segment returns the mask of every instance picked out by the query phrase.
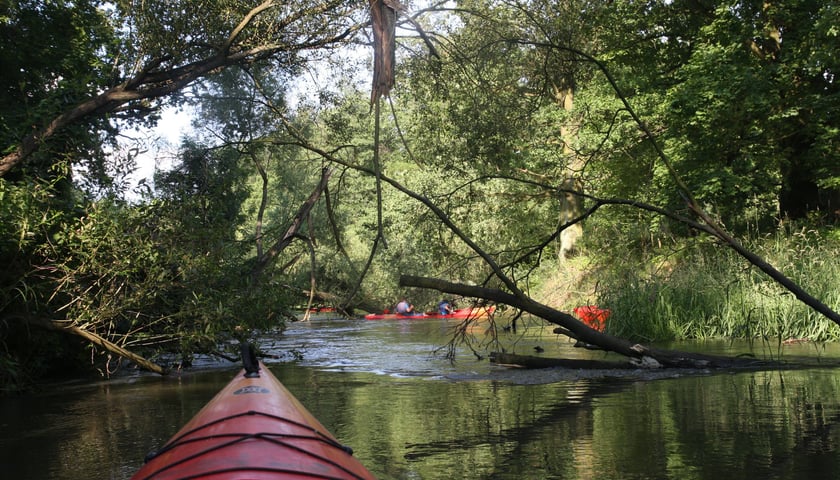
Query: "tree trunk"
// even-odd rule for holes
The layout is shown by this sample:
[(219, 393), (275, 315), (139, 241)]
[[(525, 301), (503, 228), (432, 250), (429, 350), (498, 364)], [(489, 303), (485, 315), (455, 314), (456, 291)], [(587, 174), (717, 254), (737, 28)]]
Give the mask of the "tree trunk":
[(396, 33), (396, 9), (389, 5), (383, 0), (370, 0), (370, 6), (371, 22), (374, 40), (374, 66), (371, 99), (371, 106), (382, 96), (388, 97), (391, 89), (395, 86), (395, 76), (394, 69), (396, 61), (395, 56), (396, 45), (395, 41)]
[(496, 289), (458, 284), (436, 279), (402, 275), (400, 279), (400, 286), (426, 288), (432, 289), (447, 293), (483, 299), (512, 306), (560, 326), (555, 332), (567, 335), (573, 338), (631, 358), (634, 365), (644, 367), (716, 368), (739, 367), (753, 367), (768, 364), (750, 358), (714, 356), (689, 352), (662, 350), (632, 342), (592, 329), (571, 315), (551, 308), (524, 296), (516, 296)]
[[(560, 262), (575, 254), (576, 245), (583, 235), (582, 223), (573, 221), (584, 212), (580, 196), (568, 193), (569, 190), (583, 192), (583, 185), (580, 180), (580, 174), (584, 166), (584, 160), (569, 146), (577, 141), (579, 128), (573, 124), (563, 123), (560, 128), (560, 132), (563, 143), (563, 155), (566, 160), (565, 173), (566, 178), (559, 194), (559, 221), (558, 228), (562, 230), (559, 237), (559, 246), (558, 255)], [(574, 105), (574, 80), (570, 78), (563, 78), (563, 86), (555, 86), (555, 99), (559, 107), (568, 113), (572, 112)]]
[(490, 362), (500, 365), (533, 369), (555, 367), (559, 367), (573, 369), (635, 369), (639, 367), (629, 362), (614, 362), (594, 360), (570, 359), (562, 359), (521, 355), (501, 352), (492, 352), (490, 355)]

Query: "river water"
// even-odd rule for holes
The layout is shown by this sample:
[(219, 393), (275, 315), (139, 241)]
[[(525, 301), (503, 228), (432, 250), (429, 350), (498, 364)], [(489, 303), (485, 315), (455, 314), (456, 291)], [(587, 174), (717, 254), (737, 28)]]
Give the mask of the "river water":
[[(292, 324), (283, 336), (262, 338), (261, 349), (280, 358), (266, 359), (273, 373), (380, 479), (834, 479), (840, 471), (840, 370), (830, 366), (840, 355), (837, 346), (710, 343), (683, 347), (785, 359), (806, 358), (815, 364), (812, 368), (763, 372), (593, 372), (511, 369), (488, 364), (485, 353), (498, 349), (542, 356), (605, 359), (605, 353), (578, 349), (546, 327), (533, 326), (501, 334), (496, 345), (487, 338), (481, 325), (472, 330), (473, 347), (484, 360), (460, 346), (453, 364), (436, 351), (445, 345), (456, 322), (448, 320), (374, 321), (325, 318)], [(196, 369), (166, 378), (141, 373), (104, 382), (52, 385), (36, 394), (0, 400), (0, 465), (3, 478), (32, 480), (127, 479), (141, 464), (145, 453), (161, 445), (197, 412), (238, 370), (238, 365), (206, 362)]]

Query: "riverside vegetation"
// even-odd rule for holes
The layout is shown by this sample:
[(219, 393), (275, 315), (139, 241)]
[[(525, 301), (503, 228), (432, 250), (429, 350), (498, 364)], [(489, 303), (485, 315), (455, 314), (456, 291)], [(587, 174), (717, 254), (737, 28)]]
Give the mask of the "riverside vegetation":
[[(561, 284), (564, 292), (570, 289), (574, 294), (546, 293), (568, 311), (576, 305), (594, 302), (612, 310), (607, 330), (616, 335), (642, 342), (719, 339), (747, 339), (774, 345), (787, 341), (833, 342), (840, 339), (840, 327), (805, 306), (788, 292), (755, 270), (746, 266), (740, 257), (709, 242), (670, 238), (657, 240), (658, 247), (640, 248), (627, 257), (607, 251), (597, 255), (586, 254), (565, 264), (565, 274), (577, 278), (578, 285)], [(765, 236), (753, 231), (747, 244), (815, 295), (831, 305), (840, 304), (840, 261), (840, 232), (835, 229), (818, 230), (802, 226), (796, 227), (787, 225)], [(553, 290), (558, 287), (556, 279), (547, 278), (547, 283)], [(588, 273), (581, 278), (580, 271)]]
[[(160, 372), (199, 353), (225, 355), (224, 345), (268, 329), (282, 330), (296, 309), (319, 301), (347, 310), (381, 308), (408, 294), (417, 305), (434, 305), (441, 293), (398, 285), (402, 274), (417, 274), (490, 289), (525, 292), (565, 312), (582, 303), (596, 303), (614, 311), (607, 332), (636, 341), (721, 337), (830, 341), (837, 338), (837, 326), (799, 303), (758, 270), (714, 240), (732, 234), (836, 312), (840, 210), (840, 83), (836, 79), (840, 57), (840, 11), (835, 2), (644, 2), (608, 0), (459, 1), (457, 9), (405, 5), (412, 15), (398, 14), (383, 2), (308, 2), (185, 1), (177, 12), (164, 0), (140, 2), (49, 2), (17, 0), (0, 7), (0, 55), (9, 66), (0, 80), (0, 348), (0, 384), (5, 391), (24, 387), (42, 376), (94, 372), (106, 376), (130, 361)], [(164, 110), (187, 109), (193, 117), (192, 131), (167, 153), (159, 149), (149, 132)], [(159, 165), (154, 174), (136, 184), (131, 178), (141, 160)], [(410, 34), (397, 37), (384, 18), (399, 19)]]

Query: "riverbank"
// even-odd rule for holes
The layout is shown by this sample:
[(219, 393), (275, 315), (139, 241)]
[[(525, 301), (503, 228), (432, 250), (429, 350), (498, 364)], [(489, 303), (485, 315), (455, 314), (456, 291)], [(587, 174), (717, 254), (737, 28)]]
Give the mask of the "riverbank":
[[(642, 342), (655, 342), (730, 338), (775, 344), (787, 342), (832, 342), (840, 340), (840, 327), (805, 305), (771, 279), (728, 248), (701, 238), (685, 239), (680, 238), (638, 249), (634, 255), (609, 255), (609, 248), (603, 247), (597, 257), (584, 255), (540, 269), (538, 296), (551, 305), (570, 312), (577, 305), (594, 303), (613, 312), (606, 328), (610, 334)], [(796, 230), (787, 228), (768, 235), (754, 235), (744, 241), (747, 247), (773, 265), (815, 297), (836, 311), (840, 308), (840, 229), (817, 230), (804, 228)]]

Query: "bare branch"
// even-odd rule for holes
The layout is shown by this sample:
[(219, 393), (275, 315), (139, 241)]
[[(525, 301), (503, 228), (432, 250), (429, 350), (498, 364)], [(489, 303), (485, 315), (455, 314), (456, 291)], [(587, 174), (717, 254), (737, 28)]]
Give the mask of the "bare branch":
[(251, 272), (252, 278), (257, 278), (273, 259), (288, 246), (297, 235), (304, 222), (307, 218), (325, 189), (331, 174), (331, 172), (328, 168), (324, 168), (319, 183), (306, 201), (302, 204), (287, 230), (285, 234), (272, 245), (262, 256), (258, 258)]

